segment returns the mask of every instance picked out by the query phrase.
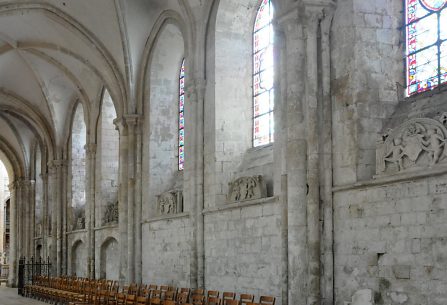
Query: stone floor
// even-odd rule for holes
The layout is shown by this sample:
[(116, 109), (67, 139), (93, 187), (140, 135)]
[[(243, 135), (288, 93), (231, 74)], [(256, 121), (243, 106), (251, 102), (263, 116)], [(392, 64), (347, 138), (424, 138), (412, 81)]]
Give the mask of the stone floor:
[(17, 294), (17, 289), (11, 288), (7, 288), (1, 285), (0, 290), (0, 305), (40, 305), (44, 304), (48, 305), (48, 303), (37, 301), (33, 299), (25, 298)]

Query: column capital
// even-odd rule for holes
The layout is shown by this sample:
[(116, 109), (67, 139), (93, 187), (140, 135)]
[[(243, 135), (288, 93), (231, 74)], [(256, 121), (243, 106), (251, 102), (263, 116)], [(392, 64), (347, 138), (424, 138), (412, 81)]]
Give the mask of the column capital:
[(129, 127), (137, 125), (138, 123), (142, 118), (142, 116), (138, 114), (125, 114), (124, 116), (123, 114), (123, 119), (127, 126)]
[(48, 165), (50, 169), (52, 168), (56, 168), (61, 167), (65, 165), (66, 165), (66, 160), (60, 159), (58, 160), (52, 160), (48, 162)]

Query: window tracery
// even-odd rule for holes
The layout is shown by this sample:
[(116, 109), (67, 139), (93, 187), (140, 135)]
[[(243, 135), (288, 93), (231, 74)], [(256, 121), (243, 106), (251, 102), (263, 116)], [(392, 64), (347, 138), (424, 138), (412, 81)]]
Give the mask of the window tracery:
[(447, 82), (447, 0), (405, 0), (406, 8), (406, 38), (407, 94), (408, 96), (433, 89)]
[(258, 9), (254, 25), (253, 34), (253, 146), (256, 147), (274, 142), (274, 119), (273, 115), (274, 105), (274, 92), (273, 83), (274, 77), (273, 54), (273, 47), (274, 35), (272, 22), (273, 16), (273, 7), (270, 0), (263, 0)]
[(181, 64), (179, 76), (179, 114), (178, 147), (178, 168), (180, 171), (184, 169), (184, 137), (185, 133), (184, 128), (184, 113), (185, 91), (185, 59), (183, 59)]

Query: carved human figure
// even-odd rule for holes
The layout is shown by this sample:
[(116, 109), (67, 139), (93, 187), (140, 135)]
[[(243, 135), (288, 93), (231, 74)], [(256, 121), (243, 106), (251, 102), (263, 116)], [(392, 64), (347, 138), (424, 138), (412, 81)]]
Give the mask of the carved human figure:
[(428, 140), (423, 142), (426, 145), (425, 150), (430, 154), (431, 158), (431, 162), (430, 162), (432, 166), (438, 162), (441, 156), (444, 149), (443, 148), (445, 145), (445, 138), (440, 134), (439, 133), (437, 128), (433, 128), (428, 130), (427, 133)]
[(239, 201), (241, 197), (241, 187), (240, 182), (241, 181), (237, 180), (233, 182), (232, 187), (232, 191), (230, 200), (231, 199), (233, 201)]
[(255, 194), (254, 193), (254, 188), (256, 187), (256, 183), (254, 179), (248, 179), (246, 183), (246, 190), (245, 199), (249, 199), (253, 198)]
[(393, 142), (393, 145), (390, 151), (384, 156), (384, 160), (393, 163), (397, 165), (399, 171), (403, 169), (403, 156), (405, 155), (404, 151), (404, 147), (400, 144), (402, 144), (402, 139), (400, 138), (395, 138)]

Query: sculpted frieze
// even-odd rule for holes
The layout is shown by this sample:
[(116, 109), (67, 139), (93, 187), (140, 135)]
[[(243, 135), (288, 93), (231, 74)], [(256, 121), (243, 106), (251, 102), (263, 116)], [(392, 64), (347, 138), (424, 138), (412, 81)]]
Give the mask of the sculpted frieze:
[(161, 215), (169, 215), (181, 213), (183, 212), (183, 198), (182, 191), (178, 190), (172, 190), (163, 193), (157, 196), (157, 204), (158, 214)]
[(417, 118), (411, 119), (382, 136), (377, 145), (376, 158), (377, 175), (382, 175), (426, 168), (432, 168), (438, 164), (443, 163), (447, 163), (447, 149), (445, 149), (445, 144), (447, 136), (447, 131), (446, 127), (447, 121), (447, 114), (443, 114), (438, 120), (427, 118)]
[(229, 188), (227, 196), (227, 201), (231, 203), (264, 198), (265, 198), (267, 194), (266, 187), (266, 183), (261, 175), (257, 175), (255, 176), (245, 177), (241, 177), (234, 180), (229, 183)]

